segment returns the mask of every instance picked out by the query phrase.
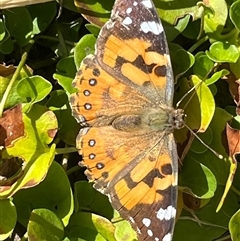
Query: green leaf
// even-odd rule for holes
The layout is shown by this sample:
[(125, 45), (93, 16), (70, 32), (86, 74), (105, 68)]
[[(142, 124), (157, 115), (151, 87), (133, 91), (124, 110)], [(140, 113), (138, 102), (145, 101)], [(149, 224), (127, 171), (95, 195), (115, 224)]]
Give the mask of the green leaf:
[(97, 1), (93, 1), (89, 2), (89, 0), (77, 0), (74, 2), (80, 13), (84, 15), (87, 20), (91, 23), (97, 26), (102, 27), (104, 23), (108, 20), (110, 16), (110, 12), (112, 8), (114, 1), (112, 0), (99, 2)]
[(183, 48), (176, 44), (172, 44), (170, 45), (171, 51), (171, 58), (174, 64), (174, 69), (175, 79), (176, 81), (185, 73), (191, 68), (194, 63), (195, 59), (193, 55), (185, 50)]
[(51, 96), (47, 99), (46, 105), (49, 109), (53, 111), (56, 110), (64, 110), (66, 109), (69, 102), (68, 101), (68, 97), (65, 91), (61, 89), (57, 90), (52, 91), (49, 95)]
[[(6, 101), (5, 106), (6, 109), (14, 106), (20, 103), (28, 102), (26, 100), (26, 98), (22, 98), (17, 92), (17, 86), (21, 79), (28, 77), (29, 73), (27, 68), (23, 68), (20, 72), (18, 77), (14, 83)], [(8, 74), (6, 75), (8, 76), (0, 76), (0, 98), (2, 98), (10, 81), (13, 76), (13, 74), (15, 71), (15, 67), (11, 66), (6, 66), (5, 69), (6, 70), (10, 68), (13, 68), (13, 71)]]
[(115, 237), (114, 239), (114, 234), (115, 228), (112, 223), (108, 220), (107, 219), (95, 214), (92, 214), (84, 212), (77, 212), (79, 213), (74, 213), (71, 217), (69, 224), (66, 229), (68, 232), (68, 237), (72, 240), (73, 238), (77, 238), (81, 240), (85, 240), (87, 241), (91, 240), (100, 241), (116, 241)]
[(57, 69), (55, 74), (54, 72), (53, 78), (58, 81), (58, 82), (63, 88), (67, 93), (73, 93), (74, 88), (72, 86), (72, 82), (74, 78), (76, 73), (76, 69), (73, 56), (69, 56), (69, 57), (61, 59), (58, 63), (56, 69)]
[[(179, 35), (179, 33), (183, 32), (189, 23), (190, 18), (190, 14), (195, 19), (199, 18), (199, 10), (202, 11), (198, 8), (197, 4), (198, 0), (179, 0), (177, 1), (172, 1), (170, 5), (169, 2), (165, 1), (154, 1), (156, 7), (160, 17), (163, 23), (163, 26), (168, 40), (171, 41)], [(171, 27), (174, 25), (174, 28)]]
[(207, 4), (205, 6), (211, 9), (211, 11), (207, 10), (206, 12), (205, 10), (204, 21), (204, 25), (203, 23), (204, 29), (204, 30), (210, 37), (215, 39), (219, 38), (220, 34), (222, 31), (227, 19), (228, 15), (228, 13), (227, 4), (225, 0), (210, 0), (206, 2), (203, 3)]
[(4, 41), (3, 40), (6, 34), (4, 24), (2, 19), (0, 19), (0, 41)]
[[(191, 16), (187, 15), (183, 17), (178, 15), (176, 18), (178, 17), (181, 18), (177, 21), (177, 25), (176, 23), (174, 23), (175, 25), (173, 29), (171, 25), (167, 22), (168, 23), (164, 23), (164, 18), (163, 20), (163, 24), (164, 30), (166, 34), (167, 39), (169, 42), (173, 40), (183, 31), (184, 31), (188, 24)], [(168, 13), (167, 16), (171, 16), (172, 15)], [(160, 14), (161, 18), (162, 18), (161, 12)], [(167, 11), (165, 12), (169, 12), (171, 11)]]
[(79, 68), (82, 61), (88, 54), (92, 54), (94, 53), (96, 38), (93, 34), (86, 34), (80, 39), (75, 48), (74, 55), (74, 60), (77, 67), (78, 68)]
[(12, 37), (14, 37), (19, 45), (22, 46), (26, 45), (29, 41), (33, 32), (33, 28), (32, 19), (28, 11), (25, 7), (20, 7), (16, 8), (11, 8), (11, 10), (3, 10), (3, 15), (5, 15), (6, 21), (7, 30), (9, 31)]
[[(50, 210), (55, 213), (62, 222), (64, 226), (67, 226), (71, 215), (73, 212), (73, 197), (72, 192), (68, 178), (64, 170), (57, 162), (53, 162), (48, 171), (46, 178), (40, 183), (37, 186), (17, 192), (13, 197), (13, 202), (15, 203), (18, 213), (18, 220), (22, 225), (26, 226), (29, 220), (32, 210), (39, 208), (44, 208)], [(39, 169), (38, 170), (44, 166), (41, 166), (35, 169)]]
[[(214, 114), (215, 108), (215, 102), (212, 94), (210, 90), (207, 85), (203, 82), (196, 76), (193, 75), (190, 82), (191, 84), (189, 87), (189, 82), (185, 79), (181, 79), (180, 91), (176, 95), (177, 100), (181, 95), (181, 97), (195, 86), (196, 90), (191, 92), (187, 95), (185, 99), (183, 99), (180, 105), (184, 110), (186, 114), (186, 121), (188, 126), (193, 130), (198, 130), (198, 132), (203, 132), (207, 129), (209, 124), (211, 121)], [(184, 129), (180, 131), (184, 131), (188, 132)]]
[(13, 203), (8, 199), (2, 199), (4, 200), (0, 200), (0, 240), (4, 240), (8, 238), (13, 231), (14, 228), (17, 221), (17, 214), (16, 209)]
[(46, 2), (48, 3), (37, 4), (33, 4), (28, 6), (27, 8), (32, 19), (33, 23), (33, 34), (38, 34), (46, 29), (53, 20), (57, 13), (57, 6), (55, 2)]
[(40, 240), (62, 241), (64, 234), (64, 228), (61, 221), (54, 212), (50, 211), (51, 210), (40, 208), (42, 209), (36, 209), (32, 211), (27, 229), (27, 232), (29, 241)]
[(223, 69), (221, 70), (216, 72), (209, 78), (205, 80), (205, 84), (208, 85), (210, 85), (214, 83), (220, 79), (220, 78), (229, 74), (231, 73), (227, 70), (225, 69)]
[(102, 194), (94, 189), (91, 184), (85, 181), (78, 181), (80, 182), (76, 182), (74, 188), (75, 208), (76, 211), (85, 210), (87, 209), (92, 211), (93, 213), (97, 213), (109, 219), (113, 218), (113, 209), (109, 201), (107, 196)]
[(230, 7), (229, 12), (230, 18), (234, 25), (238, 30), (239, 32), (240, 30), (240, 20), (239, 22), (240, 16), (240, 2), (239, 0), (234, 2), (233, 3)]
[[(208, 127), (204, 133), (198, 133), (198, 137), (207, 145), (210, 146), (213, 140), (213, 135), (212, 131), (210, 127)], [(203, 153), (207, 150), (209, 149), (204, 145), (200, 143), (199, 142), (196, 137), (195, 139), (192, 143), (191, 148), (192, 151), (199, 154)]]
[(12, 39), (10, 38), (5, 38), (4, 40), (0, 42), (0, 52), (4, 54), (9, 54), (13, 51), (14, 47), (14, 44)]
[[(202, 164), (196, 159), (193, 157), (189, 155), (188, 154), (184, 160), (184, 166), (183, 166), (181, 174), (179, 178), (179, 185), (182, 187), (187, 188), (189, 193), (195, 195), (195, 197), (206, 199), (213, 197), (217, 187), (217, 184), (216, 179), (211, 170)], [(194, 172), (194, 175), (190, 174)]]
[(195, 57), (195, 62), (193, 67), (193, 71), (195, 75), (202, 79), (206, 79), (212, 70), (214, 66), (214, 62), (210, 59), (208, 57), (204, 52), (198, 52)]
[(122, 222), (116, 222), (115, 226), (116, 226), (115, 234), (116, 240), (117, 241), (123, 241), (121, 240), (128, 241), (137, 241), (137, 235), (135, 231), (132, 228), (129, 222), (124, 220), (120, 221)]
[(31, 76), (33, 77), (28, 77), (23, 79), (20, 81), (19, 82), (16, 89), (19, 96), (23, 98), (28, 103), (30, 103), (25, 106), (26, 109), (29, 109), (33, 104), (38, 102), (44, 99), (50, 92), (52, 88), (52, 87), (51, 83), (44, 78), (40, 76)]
[[(85, 26), (88, 31), (95, 36), (98, 36), (100, 31), (100, 28), (97, 26), (93, 24), (86, 24)], [(86, 36), (88, 35), (83, 35)]]
[(206, 55), (207, 55), (209, 59), (213, 60), (215, 62), (224, 63), (222, 62), (227, 62), (234, 63), (238, 60), (239, 56), (239, 52), (238, 48), (234, 45), (227, 42), (214, 42), (210, 47), (209, 51), (206, 51)]
[[(225, 185), (230, 169), (230, 165), (227, 154), (222, 142), (222, 133), (225, 129), (226, 122), (230, 120), (232, 117), (227, 112), (220, 108), (216, 108), (214, 115), (210, 124), (209, 127), (211, 130), (211, 137), (206, 139), (208, 145), (212, 148), (217, 152), (226, 158), (221, 160), (216, 156), (209, 150), (206, 147), (204, 155), (202, 155), (203, 151), (202, 147), (201, 157), (201, 163), (209, 168), (213, 173), (217, 180), (217, 184)], [(195, 153), (191, 152), (191, 156), (194, 156), (195, 159), (199, 159), (199, 153)], [(205, 136), (205, 133), (201, 133), (198, 137), (205, 139), (204, 134)], [(202, 143), (201, 143), (195, 138), (194, 142), (197, 142), (199, 146), (202, 146)], [(197, 144), (193, 144), (195, 145), (194, 149), (196, 149)], [(207, 135), (209, 135), (208, 132)]]
[(240, 210), (238, 210), (231, 218), (229, 224), (229, 233), (230, 231), (232, 241), (238, 241), (240, 237)]
[(71, 109), (69, 105), (69, 100), (67, 94), (64, 90), (57, 90), (51, 92), (50, 97), (47, 102), (46, 105), (49, 109), (53, 111), (57, 118), (59, 127), (58, 130), (58, 138), (59, 138), (63, 141), (69, 145), (74, 146), (76, 145), (76, 139), (78, 132), (79, 134), (80, 126), (72, 115), (72, 113)]
[(240, 58), (238, 58), (238, 60), (234, 63), (229, 63), (230, 67), (231, 70), (237, 79), (240, 79), (240, 67), (239, 69), (240, 63)]

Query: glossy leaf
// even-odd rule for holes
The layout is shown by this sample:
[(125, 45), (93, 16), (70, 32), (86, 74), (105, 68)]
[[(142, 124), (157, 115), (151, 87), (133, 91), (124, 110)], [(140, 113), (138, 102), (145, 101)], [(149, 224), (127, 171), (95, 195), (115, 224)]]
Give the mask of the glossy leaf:
[(75, 200), (75, 208), (79, 213), (79, 211), (88, 209), (95, 213), (97, 213), (109, 219), (113, 218), (113, 210), (110, 203), (109, 202), (108, 198), (94, 189), (91, 184), (85, 181), (80, 181), (82, 182), (77, 182), (76, 181), (74, 190), (75, 190), (74, 194)]
[(208, 77), (214, 66), (214, 62), (208, 58), (206, 54), (203, 53), (205, 52), (200, 52), (196, 54), (195, 58), (195, 62), (193, 67), (193, 71), (195, 75), (202, 79), (206, 79)]
[(207, 56), (212, 60), (216, 62), (221, 62), (219, 63), (226, 62), (234, 63), (238, 60), (239, 56), (239, 51), (237, 47), (227, 42), (216, 42), (212, 44), (209, 50), (210, 51), (206, 51)]
[[(46, 29), (53, 20), (57, 13), (57, 6), (55, 2), (48, 2), (44, 4), (40, 4), (36, 5), (37, 4), (30, 5), (27, 7), (29, 14), (30, 14), (33, 21), (33, 34), (38, 34)], [(42, 14), (44, 13), (48, 12), (47, 13), (49, 14)]]
[[(191, 90), (191, 91), (186, 97), (180, 104), (181, 108), (185, 109), (186, 116), (186, 120), (187, 124), (191, 129), (196, 130), (200, 132), (204, 132), (208, 127), (211, 121), (214, 114), (215, 108), (215, 104), (213, 96), (210, 90), (203, 81), (196, 76), (191, 76), (190, 86), (186, 79), (182, 79), (180, 87), (180, 91), (176, 94), (183, 96), (183, 93), (186, 93)], [(196, 91), (193, 90), (194, 86), (195, 86)]]
[[(26, 226), (32, 211), (35, 209), (42, 208), (50, 210), (56, 214), (65, 227), (68, 224), (70, 217), (73, 212), (73, 197), (69, 181), (67, 177), (66, 173), (60, 165), (55, 162), (53, 162), (51, 166), (45, 179), (38, 185), (32, 188), (24, 190), (21, 190), (13, 196), (13, 200), (16, 206), (18, 213), (18, 220), (22, 225)], [(41, 198), (38, 197), (41, 195)]]
[(40, 76), (33, 76), (31, 77), (22, 79), (18, 84), (16, 88), (18, 95), (28, 103), (30, 103), (25, 106), (25, 109), (29, 109), (33, 104), (38, 102), (44, 99), (50, 92), (52, 88), (52, 85), (45, 79)]
[(4, 27), (3, 21), (4, 20), (0, 19), (0, 40), (1, 42), (4, 38), (6, 33)]
[(93, 54), (95, 49), (95, 47), (96, 37), (92, 34), (88, 34), (86, 35), (80, 39), (75, 48), (74, 60), (77, 67), (78, 68), (79, 68), (81, 63), (83, 59), (84, 58), (89, 54)]
[(210, 0), (206, 2), (204, 2), (206, 7), (208, 7), (210, 10), (205, 11), (204, 20), (204, 29), (207, 34), (209, 34), (210, 37), (217, 38), (222, 31), (227, 19), (228, 14), (227, 5), (225, 0)]
[(93, 0), (95, 1), (90, 2), (87, 0), (75, 0), (74, 2), (79, 11), (89, 22), (94, 24), (100, 27), (102, 27), (104, 23), (108, 20), (110, 16), (110, 12), (114, 2), (113, 1), (113, 0), (105, 2), (102, 2), (102, 4), (97, 1)]
[(171, 56), (174, 62), (174, 67), (175, 81), (176, 81), (194, 65), (195, 60), (194, 56), (190, 53), (186, 51), (178, 45), (174, 44), (171, 44), (170, 46), (171, 54), (172, 52)]
[(107, 219), (95, 214), (85, 213), (87, 212), (79, 212), (72, 215), (69, 224), (67, 228), (68, 232), (68, 236), (71, 240), (75, 238), (76, 239), (77, 238), (81, 240), (106, 241), (117, 241), (114, 237), (114, 232), (115, 228), (112, 223), (108, 220)]
[(238, 210), (231, 218), (229, 224), (229, 229), (231, 236), (232, 241), (238, 241), (240, 236), (240, 210)]
[(6, 19), (6, 24), (7, 28), (10, 33), (16, 40), (19, 45), (22, 46), (26, 45), (29, 41), (33, 32), (33, 28), (32, 19), (28, 11), (25, 7), (20, 7), (18, 8), (12, 8), (11, 11), (7, 10), (3, 10), (3, 14), (5, 15)]
[(17, 221), (17, 214), (16, 209), (13, 203), (8, 199), (2, 199), (4, 200), (0, 200), (0, 240), (4, 240), (8, 238), (13, 231)]
[(54, 72), (53, 78), (58, 81), (58, 82), (68, 93), (72, 93), (73, 91), (72, 83), (73, 79), (74, 78), (76, 73), (76, 69), (73, 56), (68, 56), (70, 57), (64, 58), (58, 62), (57, 68), (57, 72), (55, 74)]
[(36, 209), (32, 211), (27, 229), (28, 237), (29, 241), (39, 240), (43, 240), (60, 241), (62, 240), (64, 233), (64, 228), (61, 221), (54, 212), (51, 211), (47, 209)]
[[(195, 194), (196, 197), (203, 198), (205, 199), (213, 197), (216, 190), (217, 184), (216, 179), (210, 169), (205, 166), (198, 161), (198, 160), (194, 158), (189, 155), (184, 160), (184, 166), (182, 170), (182, 172), (180, 176), (179, 184), (181, 187), (185, 187), (184, 191)], [(190, 175), (191, 171), (195, 173), (195, 175)]]
[(130, 241), (136, 241), (137, 239), (137, 237), (136, 232), (134, 232), (129, 222), (123, 220), (123, 221), (116, 223), (115, 235), (116, 241), (123, 241), (121, 240)]
[(233, 3), (230, 8), (229, 14), (232, 21), (234, 25), (238, 30), (239, 32), (240, 30), (240, 25), (239, 21), (240, 15), (240, 1), (237, 1), (233, 2)]

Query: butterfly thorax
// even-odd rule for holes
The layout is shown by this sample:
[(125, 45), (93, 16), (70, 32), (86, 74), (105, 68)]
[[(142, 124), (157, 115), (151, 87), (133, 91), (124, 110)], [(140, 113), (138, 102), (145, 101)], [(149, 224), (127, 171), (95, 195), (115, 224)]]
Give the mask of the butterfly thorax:
[(118, 117), (113, 120), (112, 125), (117, 130), (130, 132), (132, 131), (145, 130), (164, 131), (167, 133), (173, 132), (174, 129), (179, 129), (183, 127), (184, 125), (184, 112), (182, 109), (164, 108), (157, 108), (159, 109), (154, 109), (148, 110), (142, 113), (133, 114), (129, 114), (123, 115)]

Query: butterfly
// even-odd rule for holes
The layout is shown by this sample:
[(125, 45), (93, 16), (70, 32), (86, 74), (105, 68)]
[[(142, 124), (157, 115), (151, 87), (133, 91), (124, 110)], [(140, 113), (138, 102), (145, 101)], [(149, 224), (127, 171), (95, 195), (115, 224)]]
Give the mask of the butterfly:
[(76, 145), (83, 158), (82, 164), (87, 168), (85, 173), (90, 181), (94, 182), (95, 189), (107, 195), (112, 205), (124, 219), (128, 220), (136, 231), (140, 241), (171, 241), (172, 237), (176, 214), (177, 192), (178, 158), (176, 146), (173, 134), (174, 129), (178, 129), (184, 127), (184, 113), (182, 109), (176, 109), (172, 107), (174, 88), (174, 81), (167, 42), (163, 28), (152, 0), (116, 0), (109, 20), (102, 28), (97, 39), (94, 54), (86, 57), (82, 62), (79, 70), (72, 84), (77, 90), (70, 99), (73, 115), (82, 127), (77, 137)]

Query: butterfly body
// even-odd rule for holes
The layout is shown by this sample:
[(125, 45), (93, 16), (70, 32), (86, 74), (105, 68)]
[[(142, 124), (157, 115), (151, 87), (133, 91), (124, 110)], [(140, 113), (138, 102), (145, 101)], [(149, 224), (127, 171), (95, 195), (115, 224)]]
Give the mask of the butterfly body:
[(173, 109), (172, 104), (174, 83), (166, 39), (160, 19), (151, 0), (116, 0), (110, 20), (103, 27), (97, 40), (95, 54), (88, 56), (84, 59), (73, 83), (79, 91), (71, 96), (71, 103), (73, 114), (83, 127), (77, 138), (77, 147), (83, 158), (82, 165), (87, 167), (86, 174), (89, 180), (94, 182), (94, 188), (107, 195), (114, 208), (119, 211), (120, 215), (129, 221), (138, 234), (139, 241), (171, 241), (176, 213), (178, 158), (173, 133), (174, 129), (183, 127), (184, 112), (180, 109)]

